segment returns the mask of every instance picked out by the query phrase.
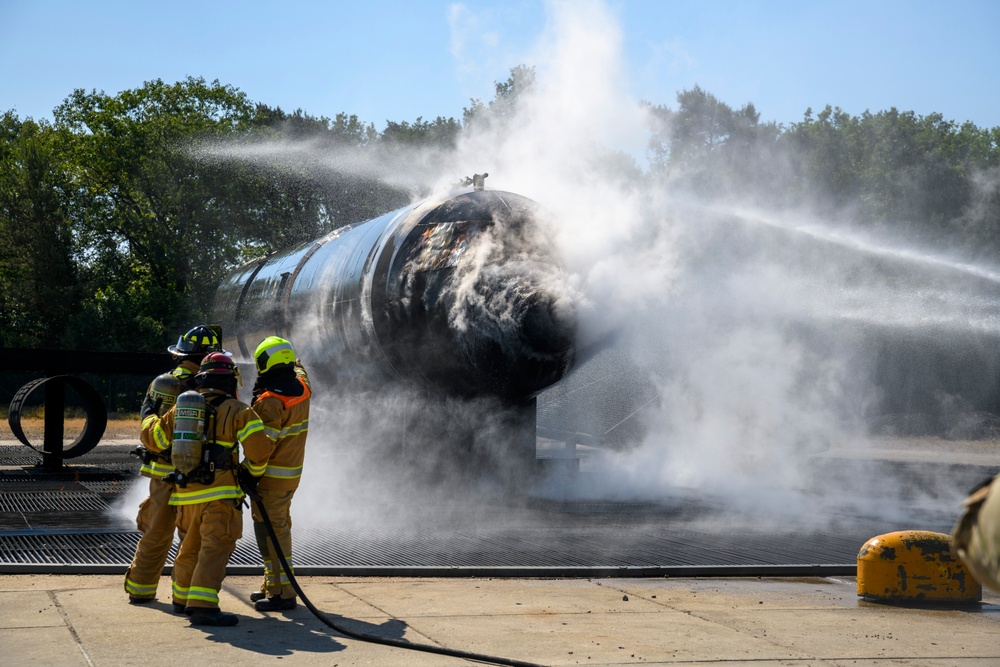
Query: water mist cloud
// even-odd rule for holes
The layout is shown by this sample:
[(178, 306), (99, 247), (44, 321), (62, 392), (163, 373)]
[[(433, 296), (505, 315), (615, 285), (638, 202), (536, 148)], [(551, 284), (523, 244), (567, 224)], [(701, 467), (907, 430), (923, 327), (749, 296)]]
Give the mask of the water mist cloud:
[[(873, 255), (870, 245), (839, 242), (818, 221), (804, 228), (778, 215), (702, 198), (651, 177), (642, 167), (652, 120), (631, 93), (623, 61), (621, 31), (606, 4), (590, 1), (549, 3), (550, 26), (524, 62), (537, 63), (537, 85), (521, 95), (512, 116), (466, 128), (455, 151), (358, 151), (287, 142), (203, 148), (215, 158), (367, 174), (418, 193), (446, 191), (458, 175), (490, 172), (489, 189), (514, 191), (542, 203), (551, 216), (545, 227), (570, 274), (548, 274), (536, 265), (522, 265), (525, 282), (512, 282), (509, 289), (560, 280), (549, 287), (576, 310), (581, 351), (614, 345), (655, 388), (656, 398), (641, 414), (646, 434), (629, 449), (605, 456), (603, 474), (587, 486), (550, 488), (548, 492), (577, 497), (665, 499), (677, 491), (696, 492), (735, 512), (811, 516), (844, 503), (852, 489), (824, 490), (824, 497), (811, 488), (810, 458), (834, 442), (863, 435), (860, 417), (877, 397), (862, 371), (868, 360), (850, 340), (837, 337), (841, 323), (879, 317), (891, 303), (901, 317), (924, 317), (933, 301), (942, 320), (954, 321), (970, 312), (955, 307), (957, 290), (944, 282), (918, 296), (897, 273), (870, 271), (856, 255)], [(405, 408), (423, 400), (402, 388), (372, 396), (316, 398), (310, 433), (308, 471), (295, 502), (305, 521), (380, 520), (421, 504), (418, 488), (406, 483), (407, 472), (371, 463), (368, 444), (392, 438)], [(460, 286), (453, 326), (461, 328), (488, 260), (500, 251), (488, 234), (469, 251), (480, 256)], [(441, 413), (428, 415), (428, 431), (473, 419), (482, 412), (453, 402)], [(502, 427), (481, 429), (485, 440), (503, 442)], [(452, 21), (473, 21), (470, 9), (454, 9)]]
[[(988, 271), (877, 240), (846, 236), (805, 208), (781, 213), (751, 209), (733, 202), (707, 201), (681, 188), (672, 189), (641, 171), (642, 154), (651, 126), (642, 104), (631, 95), (621, 56), (621, 36), (613, 17), (602, 3), (551, 3), (551, 26), (535, 50), (539, 81), (518, 107), (514, 121), (463, 137), (455, 160), (463, 164), (488, 154), (494, 183), (537, 199), (555, 212), (555, 238), (577, 287), (581, 347), (612, 339), (658, 388), (658, 405), (644, 411), (646, 438), (633, 450), (606, 459), (612, 470), (583, 494), (613, 497), (666, 497), (676, 488), (697, 488), (740, 510), (802, 508), (803, 516), (816, 514), (815, 497), (805, 503), (803, 493), (814, 493), (811, 458), (834, 443), (864, 436), (863, 415), (880, 397), (869, 377), (870, 355), (863, 349), (859, 324), (924, 329), (930, 320), (965, 330), (978, 327), (996, 334), (996, 313), (985, 296), (966, 292), (969, 280), (994, 278)], [(826, 506), (841, 504), (854, 489), (835, 489)], [(776, 155), (776, 169), (786, 167), (787, 156)]]

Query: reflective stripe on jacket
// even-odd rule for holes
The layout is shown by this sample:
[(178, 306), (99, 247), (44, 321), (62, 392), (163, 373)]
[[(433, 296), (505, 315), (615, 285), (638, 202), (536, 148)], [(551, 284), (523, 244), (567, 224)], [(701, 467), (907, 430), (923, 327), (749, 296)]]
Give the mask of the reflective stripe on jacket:
[(173, 472), (174, 468), (168, 461), (161, 461), (153, 459), (148, 463), (144, 463), (140, 469), (140, 474), (147, 477), (153, 477), (161, 479)]
[(269, 437), (275, 441), (274, 449), (268, 461), (259, 488), (275, 490), (293, 490), (298, 487), (302, 474), (308, 428), (311, 391), (307, 374), (301, 366), (296, 366), (296, 374), (304, 389), (302, 395), (289, 397), (266, 390), (253, 401), (254, 409), (260, 417)]
[[(214, 481), (210, 484), (189, 483), (184, 487), (176, 487), (170, 501), (170, 505), (186, 505), (224, 499), (241, 499), (243, 495), (237, 481), (235, 468), (238, 464), (240, 444), (248, 464), (262, 468), (266, 465), (273, 443), (267, 435), (261, 420), (255, 411), (244, 403), (232, 397), (228, 397), (213, 407), (216, 413), (214, 435), (215, 444), (229, 449), (233, 468), (220, 470), (217, 463)], [(153, 451), (162, 451), (164, 442), (168, 448), (172, 443), (175, 411), (172, 407), (162, 418), (152, 415), (143, 421), (142, 444)], [(200, 390), (207, 400), (224, 395), (218, 389)]]
[(187, 360), (182, 360), (170, 374), (182, 384), (181, 391), (193, 390), (197, 390), (197, 385), (195, 379), (195, 375), (200, 371), (200, 364)]
[[(194, 376), (200, 369), (199, 364), (186, 360), (182, 360), (170, 371), (171, 375), (181, 383), (181, 391), (196, 390)], [(169, 454), (164, 459), (151, 461), (142, 465), (139, 472), (143, 476), (162, 479), (173, 472), (174, 468), (169, 461)], [(153, 452), (160, 453), (169, 447), (167, 439), (161, 436), (155, 440), (162, 446)], [(151, 382), (146, 391), (146, 397), (152, 393), (153, 382)], [(143, 426), (147, 423), (143, 421)]]

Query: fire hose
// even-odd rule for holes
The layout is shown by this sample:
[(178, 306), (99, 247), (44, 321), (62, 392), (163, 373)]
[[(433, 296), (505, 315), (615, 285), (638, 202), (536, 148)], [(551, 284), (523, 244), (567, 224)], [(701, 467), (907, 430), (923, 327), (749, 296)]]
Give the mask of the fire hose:
[(244, 492), (256, 505), (284, 572), (288, 574), (289, 582), (310, 612), (324, 624), (342, 635), (361, 641), (410, 650), (420, 651), (492, 664), (514, 667), (543, 667), (538, 664), (460, 650), (381, 637), (352, 631), (332, 621), (310, 601), (298, 583), (279, 544), (278, 539), (264, 505), (262, 497), (255, 489), (243, 488)]

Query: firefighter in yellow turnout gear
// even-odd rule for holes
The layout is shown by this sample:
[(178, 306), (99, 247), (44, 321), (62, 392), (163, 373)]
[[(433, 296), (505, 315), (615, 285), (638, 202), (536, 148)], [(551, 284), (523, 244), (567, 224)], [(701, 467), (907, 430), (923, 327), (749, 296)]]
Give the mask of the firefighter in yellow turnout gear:
[[(311, 391), (307, 374), (288, 341), (274, 335), (263, 340), (256, 349), (254, 357), (258, 375), (254, 388), (252, 406), (262, 419), (268, 436), (275, 440), (275, 447), (257, 489), (283, 554), (293, 572), (290, 505), (302, 475), (308, 426)], [(257, 503), (251, 506), (255, 535), (264, 565), (264, 580), (261, 588), (249, 596), (258, 611), (293, 610), (296, 606), (295, 592), (268, 535)]]
[[(172, 544), (176, 525), (175, 507), (169, 504), (174, 486), (163, 480), (174, 471), (169, 451), (157, 453), (144, 448), (136, 452), (143, 462), (140, 474), (150, 479), (148, 497), (140, 504), (137, 520), (137, 527), (141, 534), (133, 559), (125, 575), (124, 587), (132, 604), (148, 603), (155, 599), (159, 580)], [(177, 344), (167, 347), (177, 364), (173, 370), (158, 377), (150, 384), (143, 403), (141, 415), (143, 420), (153, 415), (162, 415), (172, 406), (178, 394), (184, 391), (196, 389), (194, 378), (205, 355), (222, 350), (218, 334), (207, 326), (198, 325), (179, 337)]]
[[(242, 445), (247, 473), (257, 478), (264, 473), (273, 444), (256, 412), (237, 398), (238, 370), (229, 356), (213, 352), (205, 357), (196, 376), (199, 391), (181, 394), (175, 407), (160, 417), (151, 414), (143, 423), (142, 443), (154, 452), (172, 448), (172, 461), (176, 470), (170, 477), (176, 483), (169, 503), (177, 509), (177, 526), (184, 536), (173, 567), (173, 604), (175, 611), (187, 613), (195, 625), (229, 626), (238, 624), (238, 616), (219, 610), (219, 592), (226, 573), (226, 565), (242, 533), (242, 493), (239, 483), (239, 446)], [(197, 420), (199, 401), (205, 425), (201, 433), (189, 424)]]

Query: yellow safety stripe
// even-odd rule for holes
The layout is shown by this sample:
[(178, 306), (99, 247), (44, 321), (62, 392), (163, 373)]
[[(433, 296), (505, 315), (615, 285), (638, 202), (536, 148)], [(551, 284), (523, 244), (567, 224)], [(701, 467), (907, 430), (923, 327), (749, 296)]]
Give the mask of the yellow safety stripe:
[(147, 464), (143, 464), (140, 470), (141, 473), (156, 477), (163, 478), (170, 474), (174, 471), (174, 467), (170, 464), (163, 463), (155, 460)]
[(142, 597), (151, 596), (155, 596), (157, 589), (157, 584), (139, 584), (127, 578), (125, 579), (125, 589), (129, 594)]
[[(265, 577), (269, 583), (284, 585), (291, 582), (284, 568), (280, 568), (280, 574), (269, 559), (264, 559), (264, 565)], [(286, 559), (290, 567), (290, 572), (294, 575), (294, 565), (291, 556), (287, 556)], [(280, 566), (280, 563), (276, 564)]]
[(162, 422), (156, 424), (153, 430), (153, 438), (156, 448), (161, 451), (171, 446), (172, 442), (172, 437), (168, 437), (162, 426)]
[(190, 601), (195, 600), (209, 603), (217, 608), (219, 601), (218, 590), (205, 587), (191, 586), (189, 590), (187, 600)]
[(244, 462), (247, 469), (253, 477), (259, 477), (263, 476), (267, 467), (266, 463), (259, 465), (255, 465), (247, 459)]
[[(286, 572), (284, 568), (281, 568), (279, 582), (282, 586), (291, 583), (287, 572)], [(289, 565), (291, 574), (295, 575), (294, 574), (294, 565), (291, 556), (285, 557)]]
[(187, 600), (190, 588), (186, 587), (179, 586), (175, 580), (173, 583), (172, 590), (174, 600), (178, 602)]
[(265, 432), (271, 440), (277, 441), (277, 440), (285, 437), (298, 435), (308, 430), (308, 419), (292, 425), (280, 430), (265, 425)]
[(281, 430), (265, 425), (264, 428), (266, 435), (273, 441), (307, 432), (308, 428), (308, 419), (301, 422), (291, 425)]
[(261, 420), (257, 419), (254, 419), (249, 421), (246, 425), (237, 435), (237, 439), (241, 441), (244, 440), (254, 433), (264, 431), (264, 426)]
[(288, 479), (301, 477), (303, 466), (293, 467), (279, 466), (271, 464), (268, 464), (264, 473), (264, 477), (279, 478), (283, 478)]
[(291, 425), (280, 431), (279, 436), (282, 438), (299, 434), (308, 431), (308, 419), (306, 419), (301, 422)]
[(141, 425), (142, 428), (146, 428), (146, 426), (149, 421), (157, 418), (157, 414), (151, 414), (146, 417), (146, 418), (142, 420)]
[(169, 502), (170, 505), (189, 505), (208, 502), (225, 499), (241, 499), (243, 496), (242, 492), (238, 486), (223, 485), (225, 486), (214, 486), (196, 491), (174, 491)]

